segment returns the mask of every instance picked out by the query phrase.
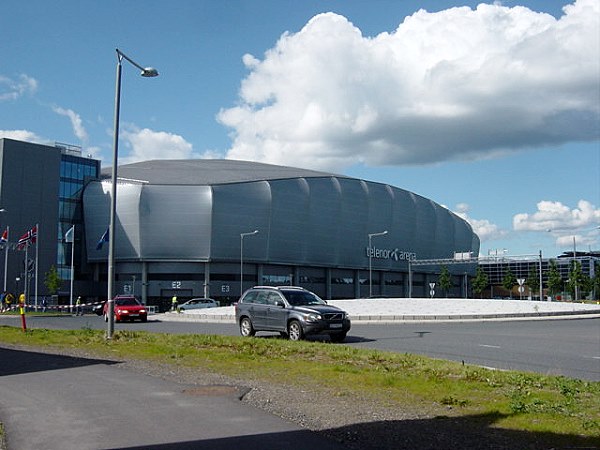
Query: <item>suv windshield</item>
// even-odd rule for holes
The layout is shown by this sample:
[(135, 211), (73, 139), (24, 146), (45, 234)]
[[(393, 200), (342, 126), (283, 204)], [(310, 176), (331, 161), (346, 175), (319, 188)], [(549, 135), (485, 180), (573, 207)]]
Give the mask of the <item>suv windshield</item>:
[(302, 291), (282, 290), (281, 292), (285, 297), (290, 305), (294, 306), (309, 305), (322, 305), (326, 304), (322, 299), (308, 291)]

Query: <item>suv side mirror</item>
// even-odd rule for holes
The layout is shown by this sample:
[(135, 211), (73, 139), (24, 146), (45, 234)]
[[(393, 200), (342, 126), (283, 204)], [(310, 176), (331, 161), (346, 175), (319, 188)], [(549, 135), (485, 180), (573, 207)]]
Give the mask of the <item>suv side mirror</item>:
[(283, 307), (281, 308), (285, 307), (285, 303), (281, 300), (276, 300), (274, 304), (274, 305), (278, 307)]

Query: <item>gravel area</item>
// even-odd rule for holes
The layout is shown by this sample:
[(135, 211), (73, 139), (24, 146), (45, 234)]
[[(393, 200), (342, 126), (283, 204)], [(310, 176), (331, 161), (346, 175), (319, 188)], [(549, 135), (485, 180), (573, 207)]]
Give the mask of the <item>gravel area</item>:
[[(123, 368), (142, 374), (158, 377), (181, 384), (183, 390), (192, 392), (196, 395), (235, 395), (242, 401), (333, 439), (351, 450), (437, 450), (446, 449), (479, 450), (547, 449), (600, 448), (587, 446), (574, 445), (560, 446), (548, 444), (553, 438), (549, 436), (493, 428), (493, 423), (501, 417), (496, 415), (459, 417), (450, 406), (444, 410), (438, 405), (424, 405), (416, 410), (408, 410), (390, 406), (364, 398), (316, 390), (301, 390), (284, 385), (238, 379), (201, 370), (137, 360), (128, 360), (119, 362)], [(80, 357), (94, 357), (81, 350), (60, 350), (2, 345), (7, 347)]]

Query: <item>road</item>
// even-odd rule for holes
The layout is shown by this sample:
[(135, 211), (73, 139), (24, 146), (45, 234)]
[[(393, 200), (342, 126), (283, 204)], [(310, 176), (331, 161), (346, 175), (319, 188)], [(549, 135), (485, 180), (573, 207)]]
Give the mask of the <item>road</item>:
[(184, 449), (224, 450), (238, 447), (251, 450), (279, 449), (302, 450), (313, 449), (342, 450), (342, 446), (308, 430), (240, 402), (239, 397), (244, 394), (243, 387), (183, 385), (170, 381), (129, 371), (110, 361), (71, 357), (0, 348), (0, 416), (7, 434), (8, 449), (43, 449), (80, 450), (105, 448)]
[[(505, 321), (451, 322), (366, 324), (354, 323), (345, 344), (357, 347), (387, 350), (402, 353), (413, 353), (500, 369), (511, 369), (529, 371), (545, 374), (554, 374), (600, 382), (600, 318), (587, 319)], [(151, 318), (148, 323), (116, 324), (116, 330), (127, 329), (171, 333), (198, 333), (228, 335), (239, 335), (237, 325), (230, 323), (166, 322), (155, 321)], [(74, 329), (85, 328), (103, 329), (107, 326), (100, 317), (90, 315), (82, 317), (28, 317), (28, 327), (33, 328), (53, 328)], [(4, 318), (0, 322), (19, 326), (18, 318)]]

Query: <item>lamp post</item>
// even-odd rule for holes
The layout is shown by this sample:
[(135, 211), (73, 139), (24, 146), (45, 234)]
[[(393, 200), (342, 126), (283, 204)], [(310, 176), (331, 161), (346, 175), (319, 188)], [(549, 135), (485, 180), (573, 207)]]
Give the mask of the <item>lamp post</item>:
[(114, 129), (113, 144), (113, 155), (111, 177), (111, 192), (110, 215), (108, 242), (108, 285), (107, 300), (108, 304), (107, 313), (108, 317), (107, 339), (112, 339), (114, 331), (114, 303), (113, 298), (114, 268), (115, 258), (114, 251), (116, 238), (115, 231), (117, 171), (118, 157), (118, 141), (119, 131), (120, 101), (122, 62), (124, 59), (140, 70), (143, 77), (155, 77), (159, 75), (156, 69), (149, 67), (145, 68), (141, 66), (128, 57), (118, 49), (116, 48), (117, 58), (115, 98)]
[[(6, 242), (3, 244), (5, 245), (4, 250), (4, 271), (3, 288), (3, 292), (7, 292), (7, 273), (8, 257), (8, 253), (9, 241), (8, 243), (9, 235), (9, 227), (7, 224), (6, 231)], [(8, 211), (4, 208), (0, 208), (0, 213), (4, 213)]]
[(372, 248), (372, 239), (373, 237), (386, 235), (389, 232), (386, 230), (378, 233), (374, 233), (368, 234), (369, 252), (369, 297), (372, 297), (372, 257), (373, 253)]
[(259, 231), (257, 230), (253, 230), (255, 231), (244, 233), (240, 233), (240, 297), (243, 293), (243, 241), (245, 236), (256, 235)]

